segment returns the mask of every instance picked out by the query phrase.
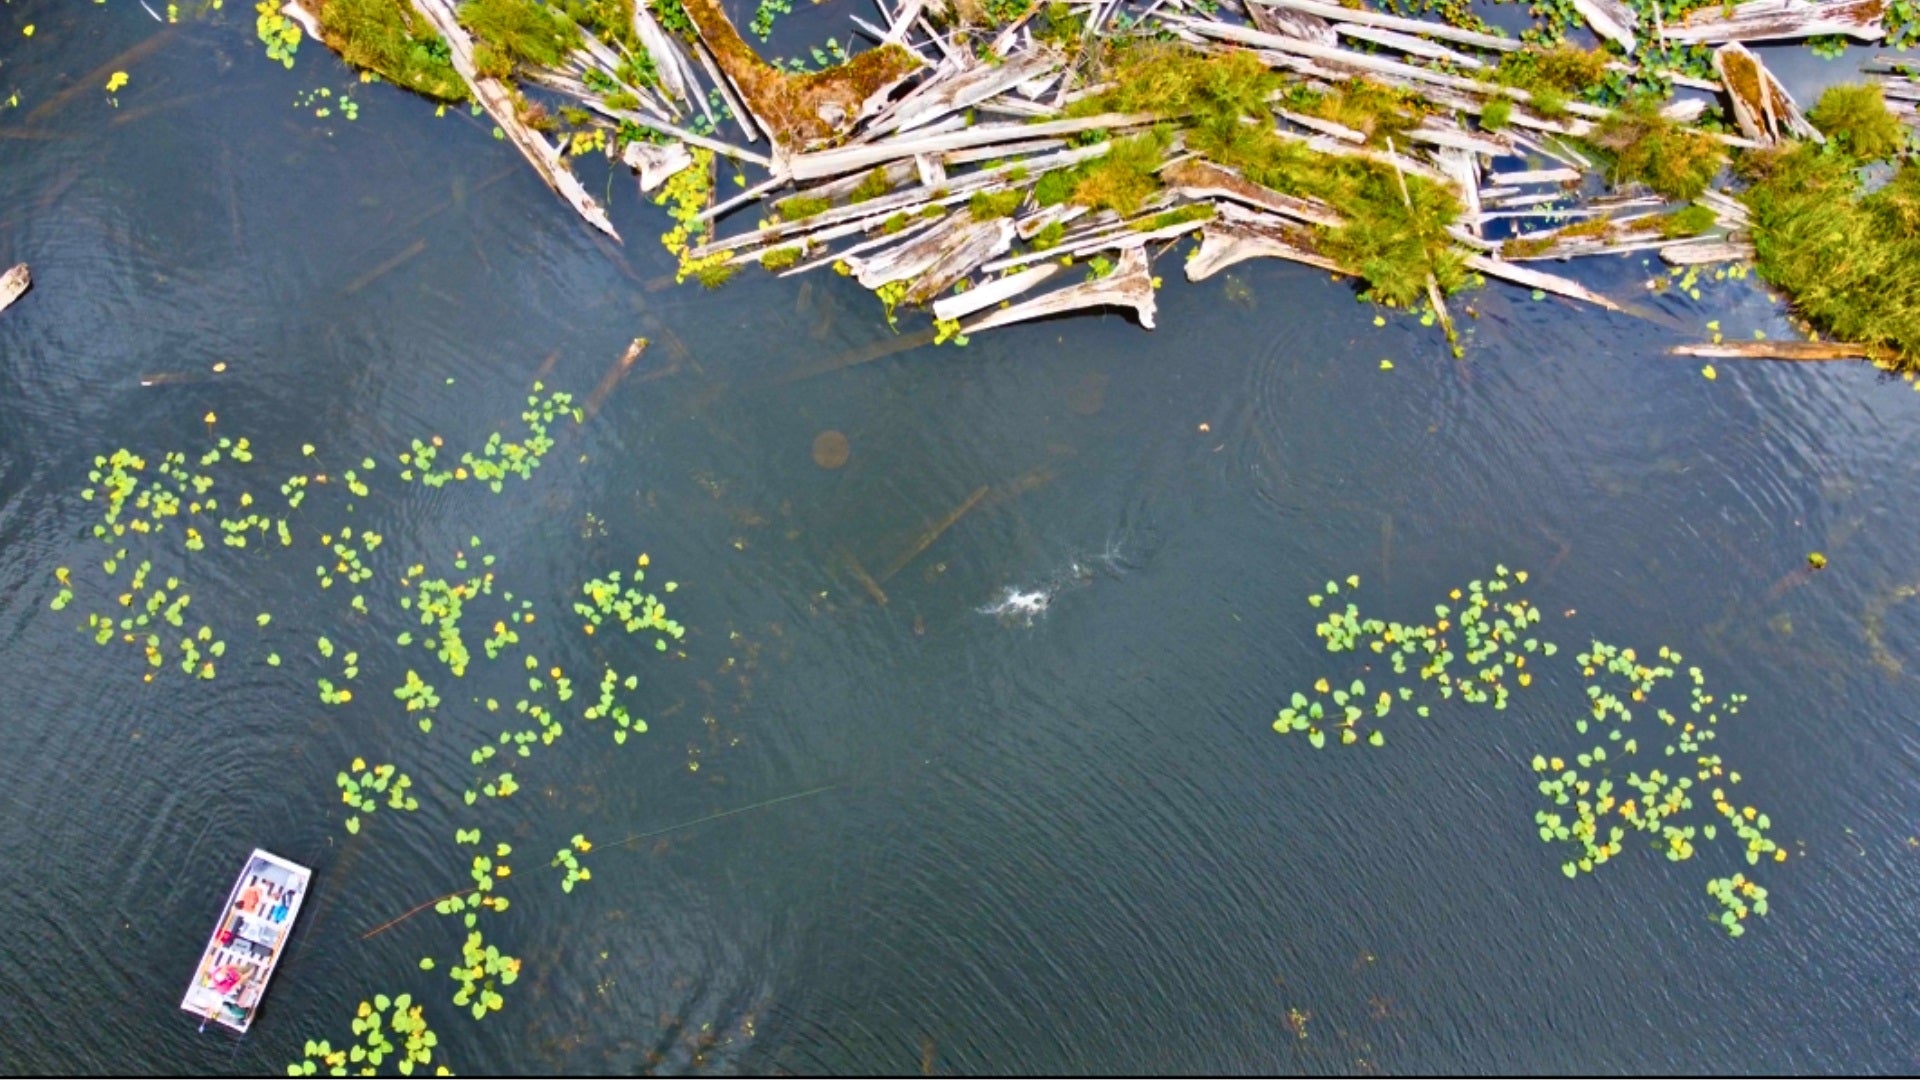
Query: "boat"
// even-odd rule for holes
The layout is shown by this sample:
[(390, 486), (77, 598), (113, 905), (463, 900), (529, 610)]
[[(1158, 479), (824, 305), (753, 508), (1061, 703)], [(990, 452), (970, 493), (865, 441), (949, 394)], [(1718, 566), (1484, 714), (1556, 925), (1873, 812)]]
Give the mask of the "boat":
[(269, 981), (288, 941), (311, 878), (311, 869), (255, 848), (231, 890), (180, 1007), (202, 1019), (202, 1029), (211, 1020), (243, 1034), (250, 1028)]

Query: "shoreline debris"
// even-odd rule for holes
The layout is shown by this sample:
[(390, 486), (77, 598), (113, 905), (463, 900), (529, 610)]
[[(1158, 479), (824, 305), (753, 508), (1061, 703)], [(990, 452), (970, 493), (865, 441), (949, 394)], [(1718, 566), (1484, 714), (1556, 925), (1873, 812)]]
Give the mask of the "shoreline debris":
[[(1249, 258), (1279, 258), (1355, 280), (1364, 298), (1400, 309), (1425, 308), (1461, 349), (1444, 297), (1490, 278), (1617, 312), (1621, 304), (1569, 278), (1524, 263), (1647, 251), (1678, 267), (1766, 259), (1754, 219), (1724, 179), (1729, 156), (1825, 139), (1745, 42), (1838, 33), (1869, 41), (1887, 36), (1885, 0), (1759, 0), (1646, 18), (1625, 0), (1577, 0), (1546, 40), (1584, 22), (1605, 44), (1593, 52), (1502, 35), (1465, 12), (1421, 19), (1317, 0), (1245, 0), (1215, 9), (1180, 0), (1037, 0), (1018, 11), (879, 0), (880, 21), (853, 20), (874, 42), (806, 67), (768, 63), (744, 39), (716, 0), (640, 0), (630, 5), (567, 5), (541, 0), (358, 0), (397, 5), (412, 34), (438, 38), (471, 97), (584, 221), (618, 239), (604, 212), (574, 177), (567, 158), (596, 150), (631, 167), (677, 222), (665, 240), (681, 259), (679, 277), (714, 287), (751, 262), (784, 276), (830, 267), (876, 293), (891, 325), (901, 307), (927, 309), (936, 343), (1067, 312), (1120, 306), (1150, 330), (1156, 321), (1151, 253), (1192, 234), (1184, 272), (1196, 282)], [(552, 41), (503, 40), (475, 10), (505, 9)], [(1902, 75), (1886, 77), (1897, 114), (1920, 103)], [(1707, 115), (1711, 94), (1741, 133)], [(339, 47), (322, 6), (318, 26)]]

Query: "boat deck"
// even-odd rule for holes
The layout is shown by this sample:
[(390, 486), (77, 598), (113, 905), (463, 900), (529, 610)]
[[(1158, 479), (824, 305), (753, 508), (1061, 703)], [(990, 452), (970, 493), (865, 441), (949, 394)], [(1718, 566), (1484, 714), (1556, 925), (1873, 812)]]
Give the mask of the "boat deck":
[(311, 877), (311, 870), (256, 848), (232, 889), (181, 1004), (182, 1009), (242, 1033), (248, 1031), (268, 983), (288, 941)]

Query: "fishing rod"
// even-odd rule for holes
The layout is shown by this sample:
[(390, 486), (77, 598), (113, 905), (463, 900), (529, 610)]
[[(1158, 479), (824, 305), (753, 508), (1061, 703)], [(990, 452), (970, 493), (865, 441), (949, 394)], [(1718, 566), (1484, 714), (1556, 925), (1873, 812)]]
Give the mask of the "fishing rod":
[[(802, 791), (787, 794), (631, 836), (605, 846), (627, 847), (648, 839), (730, 817), (821, 794), (846, 786), (851, 781), (841, 780)], [(363, 934), (361, 940), (367, 940), (403, 922), (427, 908), (474, 891), (475, 887), (468, 887), (426, 901)]]

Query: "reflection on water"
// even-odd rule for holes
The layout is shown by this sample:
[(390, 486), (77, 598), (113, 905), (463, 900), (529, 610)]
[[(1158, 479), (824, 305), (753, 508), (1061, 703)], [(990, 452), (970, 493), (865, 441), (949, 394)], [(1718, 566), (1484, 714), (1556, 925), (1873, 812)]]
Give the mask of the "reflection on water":
[[(1592, 268), (1593, 286), (1637, 300), (1661, 321), (1595, 314), (1497, 287), (1476, 294), (1466, 361), (1411, 319), (1385, 320), (1319, 273), (1267, 264), (1191, 289), (1169, 272), (1159, 333), (1113, 315), (1020, 327), (952, 351), (879, 326), (869, 297), (834, 276), (672, 289), (657, 216), (622, 175), (590, 177), (629, 243), (616, 249), (580, 229), (481, 123), (361, 84), (313, 48), (288, 72), (263, 61), (245, 8), (162, 28), (137, 8), (15, 0), (5, 18), (39, 24), (32, 41), (0, 31), (0, 68), (24, 105), (0, 116), (0, 263), (32, 262), (38, 286), (0, 325), (0, 639), (6, 648), (0, 944), (6, 1060), (22, 1070), (278, 1071), (309, 1036), (342, 1041), (353, 1002), (405, 989), (427, 1004), (452, 1066), (477, 1071), (1460, 1071), (1909, 1069), (1916, 1055), (1917, 873), (1913, 505), (1920, 397), (1861, 368), (1723, 365), (1715, 382), (1660, 351), (1717, 318), (1731, 337), (1785, 329), (1752, 282), (1702, 282), (1703, 300), (1644, 287), (1658, 269), (1629, 258)], [(649, 732), (618, 749), (574, 739), (524, 767), (521, 791), (482, 822), (522, 853), (512, 907), (487, 932), (527, 966), (499, 1016), (475, 1025), (419, 957), (458, 955), (459, 927), (430, 913), (362, 935), (466, 880), (452, 831), (479, 823), (459, 800), (487, 714), (462, 686), (430, 738), (371, 690), (343, 709), (314, 704), (315, 661), (232, 665), (211, 688), (140, 680), (49, 608), (55, 567), (98, 560), (78, 491), (94, 453), (200, 445), (209, 409), (284, 476), (310, 442), (330, 453), (390, 455), (426, 433), (459, 447), (511, 424), (535, 379), (598, 405), (531, 480), (497, 497), (461, 487), (386, 493), (355, 511), (398, 550), (442, 557), (479, 534), (514, 590), (562, 613), (580, 581), (649, 554), (689, 631), (685, 659), (635, 657)], [(1268, 729), (1282, 693), (1320, 665), (1300, 600), (1327, 578), (1364, 573), (1385, 617), (1410, 617), (1494, 560), (1525, 568), (1566, 641), (1674, 642), (1754, 700), (1722, 739), (1799, 857), (1771, 879), (1773, 914), (1737, 944), (1713, 925), (1697, 872), (1632, 858), (1610, 880), (1567, 883), (1529, 828), (1528, 715), (1449, 716), (1359, 760), (1315, 760)], [(251, 1036), (203, 1037), (173, 1007), (238, 857), (259, 844), (317, 869), (310, 910)], [(303, 649), (336, 618), (297, 568), (222, 552), (192, 562), (207, 617), (242, 626), (262, 609)], [(347, 836), (332, 773), (359, 753), (406, 768), (424, 806)], [(541, 857), (580, 831), (594, 838), (593, 881), (564, 896)], [(353, 123), (292, 104), (324, 84), (361, 101)], [(539, 646), (573, 670), (598, 654), (558, 631)], [(103, 64), (131, 73), (117, 109), (90, 82)], [(405, 624), (378, 614), (355, 632), (390, 640)]]

